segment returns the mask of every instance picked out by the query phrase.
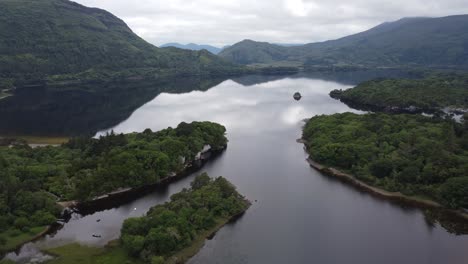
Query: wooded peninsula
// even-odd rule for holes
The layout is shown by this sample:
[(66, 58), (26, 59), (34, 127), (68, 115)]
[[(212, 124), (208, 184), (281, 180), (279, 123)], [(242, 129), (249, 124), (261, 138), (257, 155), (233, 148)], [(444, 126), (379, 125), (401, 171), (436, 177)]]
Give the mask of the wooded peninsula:
[(52, 264), (94, 263), (98, 264), (115, 263), (150, 263), (154, 264), (171, 263), (183, 263), (198, 252), (203, 245), (206, 238), (210, 236), (227, 223), (242, 215), (250, 206), (250, 202), (237, 192), (236, 187), (223, 177), (211, 178), (205, 172), (194, 179), (189, 188), (185, 188), (180, 192), (171, 196), (171, 201), (152, 207), (146, 215), (138, 218), (129, 218), (124, 222), (119, 240), (111, 241), (105, 248), (101, 248), (71, 244), (45, 251), (58, 257), (47, 263)]
[(353, 88), (345, 90), (333, 90), (330, 94), (331, 96), (355, 107), (366, 110), (374, 110), (390, 112), (439, 112), (445, 108), (447, 111), (454, 110), (462, 111), (468, 109), (468, 75), (464, 74), (434, 74), (422, 79), (381, 79), (368, 81), (360, 84)]
[(194, 122), (189, 124), (182, 122), (175, 128), (169, 128), (156, 132), (147, 129), (141, 133), (121, 134), (110, 133), (98, 138), (73, 138), (69, 142), (58, 147), (53, 146), (33, 148), (24, 143), (15, 141), (5, 142), (5, 146), (0, 147), (0, 251), (10, 250), (32, 238), (48, 225), (52, 224), (62, 211), (57, 202), (70, 200), (89, 201), (103, 194), (127, 188), (135, 188), (157, 183), (166, 178), (176, 174), (195, 161), (203, 150), (217, 151), (224, 149), (227, 145), (226, 130), (224, 126), (209, 122)]
[(378, 113), (359, 115), (351, 113), (346, 113), (327, 116), (315, 116), (306, 123), (303, 132), (306, 147), (311, 159), (318, 163), (350, 173), (360, 180), (371, 185), (393, 192), (397, 191), (409, 196), (417, 196), (436, 201), (449, 208), (455, 209), (468, 207), (468, 128), (468, 121), (458, 123), (450, 119), (431, 118), (420, 115), (412, 115), (404, 114), (394, 115)]

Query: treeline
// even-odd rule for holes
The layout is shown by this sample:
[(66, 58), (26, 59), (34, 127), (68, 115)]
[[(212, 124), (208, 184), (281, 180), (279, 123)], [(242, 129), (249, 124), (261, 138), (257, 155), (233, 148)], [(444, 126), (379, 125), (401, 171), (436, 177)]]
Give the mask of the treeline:
[(191, 246), (196, 240), (205, 239), (204, 233), (227, 222), (231, 218), (245, 211), (251, 205), (244, 197), (237, 192), (235, 187), (223, 177), (212, 179), (205, 173), (196, 177), (192, 183), (190, 189), (185, 189), (178, 193), (171, 196), (170, 202), (153, 207), (144, 217), (127, 219), (123, 224), (120, 241), (130, 256), (139, 258), (149, 263), (165, 263), (169, 260), (179, 263), (185, 262), (187, 256), (178, 256), (177, 260), (172, 256), (187, 247)]
[(411, 111), (436, 111), (447, 107), (468, 109), (468, 75), (456, 74), (437, 74), (421, 79), (384, 79), (368, 81), (360, 84), (354, 88), (346, 90), (334, 90), (329, 94), (333, 97), (341, 100), (344, 102), (359, 106), (375, 108), (379, 110), (402, 110), (406, 109)]
[(220, 150), (226, 146), (225, 127), (216, 123), (206, 122), (195, 122), (191, 123), (181, 123), (175, 128), (169, 128), (156, 132), (146, 129), (143, 133), (121, 134), (110, 133), (97, 139), (91, 138), (75, 138), (60, 147), (46, 147), (32, 148), (25, 144), (13, 142), (13, 145), (0, 147), (0, 233), (12, 227), (19, 230), (26, 230), (33, 226), (47, 225), (53, 222), (59, 211), (55, 204), (59, 200), (79, 200), (84, 201), (120, 188), (137, 187), (156, 183), (165, 178), (172, 172), (177, 172), (183, 169), (186, 164), (192, 162), (205, 145), (210, 145), (212, 150)]
[(360, 115), (349, 113), (326, 116), (317, 116), (310, 119), (303, 130), (303, 138), (307, 141), (306, 146), (311, 158), (315, 161), (330, 167), (335, 167), (351, 173), (361, 180), (390, 191), (399, 191), (405, 194), (423, 196), (440, 202), (450, 208), (468, 208), (468, 114), (464, 123), (458, 123), (449, 119), (430, 118), (419, 115), (390, 115), (381, 113)]

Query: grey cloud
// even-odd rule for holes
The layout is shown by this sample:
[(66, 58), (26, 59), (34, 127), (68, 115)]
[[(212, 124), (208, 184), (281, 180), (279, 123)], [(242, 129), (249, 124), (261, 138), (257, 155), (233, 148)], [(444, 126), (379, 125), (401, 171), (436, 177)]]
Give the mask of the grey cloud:
[(394, 0), (390, 1), (366, 0), (319, 0), (240, 0), (236, 1), (206, 0), (168, 0), (164, 1), (154, 0), (74, 0), (77, 2), (86, 5), (105, 9), (120, 17), (138, 34), (143, 38), (152, 43), (158, 45), (168, 42), (177, 42), (184, 43), (193, 42), (221, 46), (234, 43), (244, 39), (282, 43), (307, 43), (332, 39), (359, 32), (365, 30), (383, 22), (396, 20), (403, 17), (426, 16), (442, 16), (468, 13), (468, 2), (464, 0)]

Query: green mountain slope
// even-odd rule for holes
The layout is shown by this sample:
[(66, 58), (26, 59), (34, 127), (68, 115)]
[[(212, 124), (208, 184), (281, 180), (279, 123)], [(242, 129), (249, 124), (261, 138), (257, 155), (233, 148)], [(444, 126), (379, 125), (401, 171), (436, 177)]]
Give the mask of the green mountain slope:
[(405, 18), (394, 22), (384, 23), (367, 31), (335, 40), (292, 47), (281, 47), (277, 45), (247, 41), (240, 42), (222, 51), (219, 56), (240, 64), (266, 63), (286, 61), (291, 62), (298, 62), (306, 66), (319, 65), (396, 66), (407, 65), (440, 67), (458, 66), (468, 67), (468, 15), (461, 15), (437, 18)]
[(204, 51), (197, 52), (171, 48), (160, 49), (148, 43), (133, 33), (129, 27), (121, 20), (107, 11), (95, 8), (89, 8), (67, 0), (0, 0), (0, 75), (4, 80), (10, 78), (17, 82), (22, 80), (61, 79), (57, 75), (65, 75), (69, 79), (80, 72), (79, 78), (93, 78), (102, 77), (102, 72), (126, 72), (125, 75), (139, 75), (143, 73), (153, 75), (170, 73), (195, 75), (200, 74), (217, 73), (239, 69), (208, 52)]
[(258, 42), (251, 40), (244, 40), (231, 46), (221, 51), (218, 55), (223, 58), (230, 61), (240, 64), (265, 63), (271, 63), (277, 61), (287, 60), (290, 48), (285, 47), (265, 42)]
[(174, 47), (182, 49), (195, 50), (202, 50), (204, 49), (214, 54), (218, 54), (222, 49), (214, 46), (202, 44), (189, 43), (189, 44), (171, 43), (167, 43), (160, 46), (161, 47)]

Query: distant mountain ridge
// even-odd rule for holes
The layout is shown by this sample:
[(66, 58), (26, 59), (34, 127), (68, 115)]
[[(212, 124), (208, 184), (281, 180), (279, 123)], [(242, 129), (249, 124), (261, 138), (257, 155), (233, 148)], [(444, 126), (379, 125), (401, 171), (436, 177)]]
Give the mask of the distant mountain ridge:
[(182, 49), (194, 50), (197, 51), (205, 49), (214, 54), (218, 54), (222, 49), (214, 46), (202, 44), (189, 43), (189, 44), (171, 43), (167, 43), (160, 46), (161, 48), (168, 47), (174, 47)]
[(66, 0), (0, 0), (0, 88), (19, 86), (23, 83), (42, 81), (53, 82), (68, 80), (108, 80), (114, 78), (139, 78), (148, 77), (157, 78), (169, 75), (189, 75), (224, 74), (241, 69), (206, 51), (191, 51), (173, 48), (160, 49), (150, 44), (139, 37), (120, 19), (108, 12), (97, 8), (91, 8)]
[(249, 64), (260, 63), (269, 64), (281, 62), (295, 62), (305, 66), (322, 65), (347, 65), (370, 66), (404, 66), (455, 67), (468, 67), (468, 25), (468, 14), (436, 18), (426, 18), (422, 17), (410, 18), (404, 18), (394, 22), (387, 22), (363, 32), (338, 39), (323, 42), (306, 44), (300, 46), (286, 47), (263, 42), (257, 42), (250, 40), (244, 40), (222, 51), (219, 56), (227, 60), (240, 64)]

